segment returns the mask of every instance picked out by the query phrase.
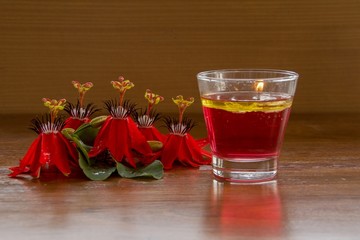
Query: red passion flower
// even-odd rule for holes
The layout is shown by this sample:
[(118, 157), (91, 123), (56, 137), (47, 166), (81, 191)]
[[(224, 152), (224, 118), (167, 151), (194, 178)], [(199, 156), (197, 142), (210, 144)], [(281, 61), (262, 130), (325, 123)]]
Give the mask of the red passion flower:
[(77, 161), (78, 157), (78, 154), (75, 148), (60, 132), (64, 125), (64, 122), (56, 116), (59, 110), (63, 110), (66, 99), (57, 100), (43, 99), (44, 105), (50, 108), (50, 114), (47, 114), (41, 118), (36, 118), (32, 120), (32, 127), (31, 129), (38, 133), (38, 136), (31, 145), (25, 155), (20, 161), (19, 166), (9, 168), (12, 172), (8, 175), (11, 177), (15, 177), (20, 174), (24, 173), (28, 174), (39, 179), (41, 171), (46, 172), (44, 171), (52, 172), (57, 170), (67, 176), (71, 173), (71, 169), (78, 167)]
[(110, 114), (103, 124), (98, 133), (94, 143), (94, 146), (89, 153), (89, 157), (94, 157), (106, 150), (108, 150), (113, 158), (118, 162), (122, 162), (124, 160), (133, 167), (136, 168), (136, 163), (135, 159), (140, 153), (144, 158), (138, 158), (142, 161), (147, 162), (145, 158), (150, 158), (152, 154), (152, 151), (144, 136), (143, 136), (130, 116), (135, 110), (135, 104), (133, 104), (128, 101), (123, 101), (125, 91), (132, 88), (134, 84), (128, 80), (124, 80), (124, 77), (119, 77), (119, 81), (113, 81), (111, 82), (114, 88), (120, 92), (120, 100), (119, 102), (115, 100), (105, 102), (106, 107)]
[(169, 131), (164, 147), (161, 154), (161, 160), (164, 166), (164, 169), (171, 169), (176, 160), (180, 162), (183, 166), (199, 167), (201, 165), (205, 165), (210, 164), (210, 155), (200, 147), (206, 142), (203, 140), (197, 141), (189, 134), (190, 130), (194, 127), (194, 122), (190, 119), (184, 118), (183, 114), (186, 108), (194, 102), (194, 98), (190, 98), (184, 101), (183, 96), (179, 95), (173, 100), (176, 105), (178, 105), (179, 111), (179, 120), (175, 119), (169, 117), (165, 119), (165, 124)]

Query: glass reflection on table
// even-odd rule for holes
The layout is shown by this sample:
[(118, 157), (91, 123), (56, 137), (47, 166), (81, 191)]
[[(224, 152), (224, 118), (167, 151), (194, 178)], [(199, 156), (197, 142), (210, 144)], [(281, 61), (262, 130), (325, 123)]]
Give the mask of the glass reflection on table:
[(276, 180), (259, 184), (237, 184), (219, 181), (214, 179), (212, 187), (211, 196), (210, 219), (208, 223), (212, 225), (213, 229), (212, 234), (223, 236), (231, 236), (235, 235), (239, 237), (265, 237), (281, 239), (283, 235), (282, 216), (282, 207)]

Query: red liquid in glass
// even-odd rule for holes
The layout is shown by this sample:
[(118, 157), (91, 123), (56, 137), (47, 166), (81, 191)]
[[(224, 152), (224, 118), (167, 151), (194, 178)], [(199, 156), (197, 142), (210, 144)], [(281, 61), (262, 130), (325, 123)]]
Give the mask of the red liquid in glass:
[[(292, 99), (287, 96), (265, 93), (260, 95), (247, 93), (246, 95), (239, 93), (225, 93), (219, 94), (209, 95), (202, 98), (203, 110), (212, 151), (217, 157), (236, 159), (259, 159), (278, 155), (283, 138), (285, 129), (290, 112), (290, 108)], [(250, 98), (252, 100), (244, 100)]]

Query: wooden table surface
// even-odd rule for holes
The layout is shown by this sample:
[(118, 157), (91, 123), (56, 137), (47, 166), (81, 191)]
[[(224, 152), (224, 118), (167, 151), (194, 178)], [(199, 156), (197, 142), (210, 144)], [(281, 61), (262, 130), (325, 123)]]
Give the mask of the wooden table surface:
[[(209, 169), (194, 169), (178, 168), (166, 172), (163, 180), (131, 180), (114, 177), (106, 181), (93, 181), (82, 179), (61, 179), (49, 181), (33, 180), (29, 178), (11, 179), (7, 177), (7, 166), (16, 164), (23, 155), (36, 135), (27, 130), (29, 116), (1, 116), (0, 125), (0, 229), (1, 239), (154, 239), (360, 239), (360, 115), (345, 115), (327, 114), (325, 115), (293, 115), (290, 120), (282, 152), (278, 178), (274, 181), (263, 184), (246, 185), (223, 183), (214, 180)], [(192, 134), (199, 137), (204, 134), (204, 127), (202, 121)]]

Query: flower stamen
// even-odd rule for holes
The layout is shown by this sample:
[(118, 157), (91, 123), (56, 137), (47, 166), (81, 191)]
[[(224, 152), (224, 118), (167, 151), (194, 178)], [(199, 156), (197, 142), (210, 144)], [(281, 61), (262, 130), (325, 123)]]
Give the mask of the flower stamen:
[(80, 104), (80, 107), (83, 108), (84, 104), (84, 99), (85, 93), (93, 87), (93, 83), (91, 82), (87, 82), (83, 84), (82, 84), (77, 81), (72, 81), (73, 86), (78, 90), (79, 95), (78, 99)]
[(42, 101), (44, 102), (44, 106), (49, 108), (50, 112), (50, 122), (53, 123), (54, 123), (55, 119), (57, 118), (58, 112), (64, 109), (66, 101), (66, 99), (54, 100), (56, 99), (43, 98)]
[(195, 98), (191, 97), (186, 100), (184, 99), (182, 95), (178, 95), (175, 99), (173, 97), (172, 99), (174, 103), (178, 106), (179, 112), (179, 123), (182, 123), (183, 119), (183, 115), (187, 107), (189, 107), (193, 102), (194, 104), (194, 99)]
[(151, 111), (155, 104), (156, 105), (158, 104), (165, 99), (161, 96), (157, 94), (153, 93), (152, 92), (150, 89), (147, 89), (145, 93), (145, 99), (147, 99), (148, 103), (147, 111), (144, 113), (149, 116)]
[(119, 76), (118, 81), (111, 81), (111, 83), (114, 89), (118, 90), (120, 94), (119, 99), (119, 105), (117, 106), (122, 106), (124, 98), (126, 91), (134, 87), (134, 84), (129, 80), (125, 80), (123, 76)]

